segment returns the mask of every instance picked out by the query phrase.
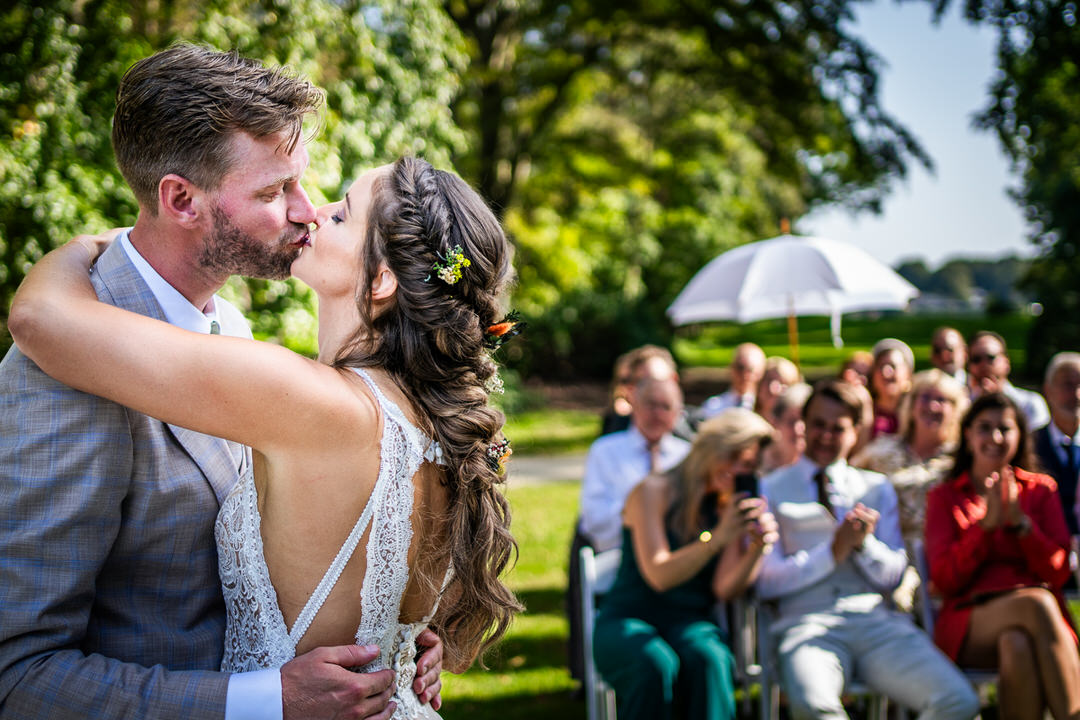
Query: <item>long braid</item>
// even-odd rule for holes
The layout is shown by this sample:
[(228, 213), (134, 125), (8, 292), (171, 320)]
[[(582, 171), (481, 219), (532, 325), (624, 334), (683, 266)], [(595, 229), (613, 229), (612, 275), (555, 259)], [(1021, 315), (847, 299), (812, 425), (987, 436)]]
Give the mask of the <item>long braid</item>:
[[(489, 404), (485, 383), (498, 370), (484, 347), (484, 329), (498, 321), (499, 300), (510, 278), (510, 248), (498, 223), (480, 197), (460, 179), (416, 158), (401, 158), (378, 185), (369, 212), (363, 287), (368, 287), (383, 261), (398, 278), (394, 305), (374, 316), (369, 301), (361, 297), (360, 310), (371, 335), (358, 334), (334, 364), (340, 366), (380, 366), (392, 375), (424, 415), (447, 463), (444, 480), (448, 495), (448, 540), (445, 549), (453, 575), (434, 623), (440, 631), (450, 668), (470, 662), (503, 636), (520, 604), (498, 578), (516, 555), (516, 544), (509, 531), (510, 507), (498, 486), (504, 479), (488, 462), (487, 449), (500, 437), (505, 416)], [(432, 266), (459, 245), (472, 264), (452, 286), (432, 275)]]

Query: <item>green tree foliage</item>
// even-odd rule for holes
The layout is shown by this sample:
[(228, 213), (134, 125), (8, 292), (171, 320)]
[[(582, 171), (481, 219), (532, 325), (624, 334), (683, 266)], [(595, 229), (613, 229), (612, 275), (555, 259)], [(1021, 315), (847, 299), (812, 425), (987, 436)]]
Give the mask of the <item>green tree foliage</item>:
[[(0, 324), (22, 275), (43, 252), (79, 233), (132, 223), (138, 208), (115, 166), (109, 140), (115, 89), (124, 71), (135, 61), (180, 39), (198, 42), (291, 67), (327, 91), (327, 107), (310, 150), (313, 162), (305, 183), (315, 202), (338, 196), (345, 184), (361, 170), (404, 153), (421, 154), (438, 165), (448, 166), (452, 150), (461, 151), (464, 139), (448, 109), (466, 60), (462, 38), (439, 6), (427, 0), (262, 0), (253, 3), (236, 0), (88, 0), (20, 0), (0, 13), (0, 195)], [(256, 333), (311, 352), (314, 348), (310, 293), (293, 283), (252, 281), (232, 283), (231, 294), (250, 309)]]
[[(1044, 307), (1044, 314), (1035, 320), (1029, 340), (1028, 372), (1037, 376), (1055, 351), (1080, 348), (1080, 133), (1080, 27), (1077, 3), (1052, 0), (968, 0), (963, 7), (968, 19), (994, 26), (998, 33), (997, 56), (998, 72), (991, 88), (989, 103), (979, 118), (979, 125), (995, 132), (1012, 161), (1020, 183), (1014, 193), (1032, 230), (1030, 238), (1040, 251), (1023, 284)], [(938, 3), (939, 13), (948, 5), (946, 0)]]
[(1019, 291), (1018, 286), (1030, 267), (1030, 261), (1011, 255), (996, 260), (952, 258), (935, 271), (930, 271), (922, 260), (915, 260), (902, 263), (896, 268), (897, 272), (922, 292), (936, 294), (965, 301), (972, 301), (973, 291), (978, 290), (996, 301), (1000, 307), (1015, 309), (1032, 300), (1028, 295)]
[(615, 353), (647, 340), (666, 340), (669, 330), (662, 312), (700, 265), (725, 248), (777, 233), (781, 218), (795, 218), (824, 201), (874, 209), (911, 159), (929, 163), (913, 138), (879, 106), (877, 91), (877, 58), (845, 29), (852, 2), (709, 1), (576, 2), (448, 0), (445, 6), (469, 42), (470, 68), (454, 114), (470, 138), (469, 152), (457, 162), (504, 216), (517, 244), (520, 288), (515, 301), (529, 318), (535, 356), (523, 358), (523, 366), (553, 374), (583, 371), (606, 375)]

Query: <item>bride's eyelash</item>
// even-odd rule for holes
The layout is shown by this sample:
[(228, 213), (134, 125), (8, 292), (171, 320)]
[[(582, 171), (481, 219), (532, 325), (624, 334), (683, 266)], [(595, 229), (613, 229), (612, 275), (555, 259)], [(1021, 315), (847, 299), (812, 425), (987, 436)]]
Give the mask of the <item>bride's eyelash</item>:
[(331, 216), (331, 220), (336, 224), (341, 224), (344, 220), (344, 218), (338, 214), (335, 214)]

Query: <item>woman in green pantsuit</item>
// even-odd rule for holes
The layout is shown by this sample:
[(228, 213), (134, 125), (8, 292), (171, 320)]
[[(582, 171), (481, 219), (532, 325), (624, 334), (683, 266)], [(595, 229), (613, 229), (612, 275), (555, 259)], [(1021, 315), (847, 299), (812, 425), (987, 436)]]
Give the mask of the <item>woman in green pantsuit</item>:
[(735, 474), (755, 472), (761, 447), (772, 438), (772, 427), (756, 413), (735, 407), (703, 423), (684, 462), (666, 473), (650, 475), (630, 493), (623, 512), (623, 555), (614, 585), (601, 602), (594, 633), (594, 659), (599, 672), (615, 690), (619, 720), (685, 718), (689, 720), (731, 720), (735, 715), (732, 654), (723, 631), (712, 621), (715, 601), (735, 597), (754, 582), (764, 553), (777, 538), (775, 521), (760, 498), (735, 493)]

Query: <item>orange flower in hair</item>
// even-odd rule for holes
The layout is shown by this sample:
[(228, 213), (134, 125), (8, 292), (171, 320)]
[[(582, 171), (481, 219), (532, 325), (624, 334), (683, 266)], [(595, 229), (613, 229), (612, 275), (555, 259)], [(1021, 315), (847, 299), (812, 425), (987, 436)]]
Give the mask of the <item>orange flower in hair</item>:
[(520, 314), (515, 310), (511, 310), (501, 321), (486, 328), (484, 344), (489, 350), (496, 350), (512, 338), (517, 335), (525, 329), (526, 323), (520, 320)]

